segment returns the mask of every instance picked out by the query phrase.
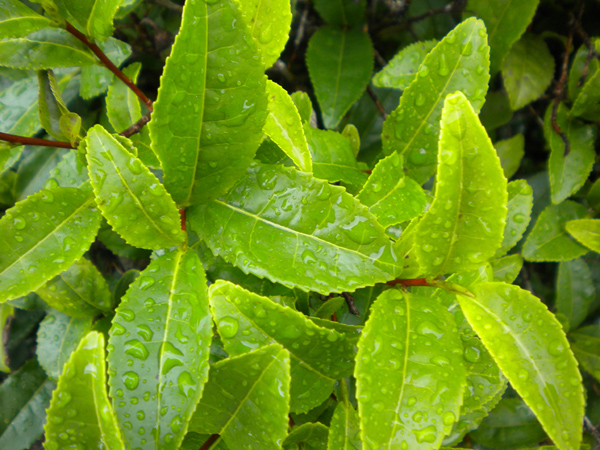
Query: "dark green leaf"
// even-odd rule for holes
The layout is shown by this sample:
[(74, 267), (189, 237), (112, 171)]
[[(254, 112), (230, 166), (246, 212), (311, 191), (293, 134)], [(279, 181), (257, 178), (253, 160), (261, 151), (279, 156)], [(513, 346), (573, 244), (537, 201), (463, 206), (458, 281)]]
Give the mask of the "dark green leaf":
[(566, 317), (568, 325), (568, 329), (574, 330), (584, 321), (588, 313), (590, 307), (595, 298), (596, 291), (587, 263), (581, 258), (559, 263), (558, 274), (556, 280), (556, 312)]
[(75, 19), (76, 23), (86, 35), (94, 41), (104, 41), (112, 35), (114, 30), (113, 25), (113, 18), (122, 0), (90, 0), (86, 1), (74, 0), (55, 0), (59, 8), (59, 12), (65, 12)]
[[(5, 336), (6, 329), (8, 324), (12, 318), (14, 314), (14, 308), (10, 303), (0, 304), (0, 335)], [(5, 347), (4, 338), (0, 342), (0, 372), (9, 373), (11, 372), (8, 362), (7, 353)]]
[(327, 450), (328, 446), (327, 445), (329, 429), (321, 423), (306, 423), (292, 429), (283, 443), (284, 449), (295, 449), (297, 444), (302, 444), (302, 448), (308, 450)]
[[(585, 45), (581, 45), (573, 58), (568, 78), (568, 90), (569, 96), (572, 102), (575, 102), (579, 95), (583, 84), (580, 84), (584, 70), (587, 70), (584, 78), (593, 77), (600, 67), (600, 62), (594, 58), (589, 59), (590, 49)], [(593, 40), (598, 42), (597, 38)]]
[(507, 124), (512, 118), (513, 114), (508, 97), (505, 91), (501, 89), (501, 91), (488, 92), (485, 103), (481, 109), (480, 118), (481, 122), (489, 132), (503, 125)]
[(520, 254), (514, 254), (494, 260), (491, 263), (494, 273), (494, 281), (499, 281), (512, 284), (519, 274), (523, 265), (523, 259)]
[[(524, 145), (524, 135), (519, 133), (511, 138), (505, 140), (497, 141), (494, 145), (498, 154), (506, 178), (509, 179), (516, 173), (519, 168), (520, 164), (525, 152)], [(485, 124), (482, 118), (482, 123)]]
[(580, 243), (584, 245), (588, 248), (600, 254), (600, 219), (581, 219), (579, 220), (571, 220), (566, 223), (566, 229), (569, 233), (572, 236)]
[(383, 69), (374, 76), (372, 81), (375, 86), (385, 88), (392, 88), (402, 90), (406, 89), (411, 83), (415, 79), (417, 71), (427, 55), (437, 44), (436, 40), (417, 42), (404, 48), (394, 56)]
[(572, 349), (582, 367), (593, 376), (596, 380), (600, 380), (600, 325), (590, 325), (569, 333), (569, 337), (573, 340)]
[(322, 18), (331, 25), (343, 27), (358, 25), (365, 20), (364, 16), (366, 5), (366, 0), (341, 0), (337, 1), (323, 0), (313, 0), (314, 7)]
[(600, 120), (600, 75), (598, 71), (592, 75), (587, 77), (586, 81), (581, 90), (575, 102), (571, 111), (571, 115), (583, 118), (587, 120), (594, 121)]
[(530, 221), (533, 204), (533, 193), (532, 189), (525, 180), (516, 180), (507, 184), (508, 198), (507, 207), (506, 226), (504, 230), (504, 235), (501, 247), (496, 252), (495, 256), (499, 257), (503, 256), (519, 242), (525, 232)]
[(38, 14), (18, 0), (0, 0), (0, 36), (4, 38), (25, 36), (32, 32), (52, 25), (51, 20)]

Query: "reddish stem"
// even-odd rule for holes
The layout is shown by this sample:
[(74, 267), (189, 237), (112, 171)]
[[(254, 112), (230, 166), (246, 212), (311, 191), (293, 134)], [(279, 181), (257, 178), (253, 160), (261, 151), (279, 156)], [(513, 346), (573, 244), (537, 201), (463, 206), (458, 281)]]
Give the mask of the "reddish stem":
[(420, 278), (416, 279), (397, 279), (389, 281), (385, 284), (387, 284), (392, 286), (401, 285), (405, 287), (430, 286), (432, 285), (426, 280), (428, 279), (423, 278)]
[(212, 445), (219, 437), (219, 435), (218, 434), (214, 434), (209, 437), (209, 438), (202, 446), (199, 450), (208, 450)]
[(4, 133), (0, 132), (0, 140), (8, 142), (15, 143), (21, 145), (27, 145), (42, 146), (58, 148), (75, 149), (70, 143), (66, 142), (49, 140), (45, 139), (26, 137)]
[(179, 211), (181, 222), (181, 228), (183, 232), (187, 231), (186, 226), (186, 210), (184, 209), (179, 209)]

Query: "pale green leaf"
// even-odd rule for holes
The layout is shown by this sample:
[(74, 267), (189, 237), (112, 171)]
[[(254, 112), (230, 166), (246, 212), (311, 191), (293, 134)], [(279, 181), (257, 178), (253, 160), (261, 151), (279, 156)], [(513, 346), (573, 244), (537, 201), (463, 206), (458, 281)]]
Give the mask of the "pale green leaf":
[(600, 253), (600, 219), (581, 219), (577, 220), (573, 217), (570, 221), (566, 223), (566, 229), (577, 241), (595, 252)]
[(406, 89), (415, 78), (418, 70), (427, 55), (437, 44), (436, 39), (427, 41), (417, 42), (405, 47), (393, 57), (383, 69), (374, 76), (372, 81), (374, 86), (385, 88), (392, 88), (402, 90)]
[(359, 29), (340, 30), (329, 25), (321, 28), (311, 37), (306, 54), (306, 60), (310, 77), (321, 111), (324, 124), (326, 128), (335, 128), (348, 110), (360, 97), (364, 91), (372, 74), (373, 66), (373, 47), (368, 34)]
[(494, 259), (491, 263), (494, 273), (494, 281), (499, 281), (512, 284), (519, 274), (523, 265), (523, 257), (519, 254), (512, 254), (514, 255), (505, 256), (499, 259)]
[(574, 103), (570, 114), (591, 121), (600, 121), (600, 75), (598, 70), (592, 75), (587, 77), (585, 83), (582, 88)]
[(592, 375), (596, 380), (600, 380), (600, 325), (590, 325), (569, 333), (569, 337), (572, 341), (572, 350), (583, 369)]
[(40, 364), (50, 379), (57, 380), (62, 372), (64, 364), (67, 362), (72, 353), (77, 347), (81, 339), (91, 330), (92, 324), (92, 317), (84, 318), (77, 318), (66, 315), (57, 311), (50, 311), (46, 316), (40, 325), (37, 335), (36, 355)]
[(506, 178), (509, 179), (516, 173), (519, 168), (520, 164), (525, 152), (524, 145), (525, 143), (523, 134), (519, 133), (509, 139), (498, 141), (494, 144), (494, 146), (500, 159), (503, 170)]
[(415, 218), (423, 213), (426, 205), (426, 197), (424, 191), (415, 181), (404, 174), (402, 157), (397, 153), (393, 153), (387, 157), (380, 160), (375, 167), (364, 186), (357, 196), (358, 200), (369, 208), (370, 212), (376, 216), (380, 224), (387, 227)]
[(17, 172), (17, 176), (14, 188), (18, 200), (22, 200), (32, 194), (41, 190), (50, 176), (50, 172), (61, 160), (64, 154), (69, 153), (68, 149), (26, 146), (16, 168)]
[(366, 0), (339, 0), (335, 1), (327, 0), (313, 0), (314, 7), (322, 18), (331, 25), (342, 27), (355, 26), (360, 24), (365, 20), (364, 16), (366, 5)]
[(559, 263), (556, 281), (556, 312), (566, 317), (568, 325), (568, 329), (574, 330), (584, 321), (595, 298), (596, 291), (588, 265), (581, 257), (573, 260)]
[(585, 218), (588, 214), (585, 207), (572, 201), (566, 201), (558, 205), (550, 205), (544, 209), (538, 217), (534, 227), (527, 237), (522, 250), (523, 257), (529, 261), (566, 261), (577, 258), (585, 254), (588, 250), (569, 235), (565, 227), (567, 222)]
[(235, 0), (217, 2), (187, 1), (184, 7), (182, 25), (166, 64), (149, 126), (152, 139), (152, 147), (160, 160), (164, 173), (165, 186), (180, 207), (220, 197), (242, 176), (253, 158), (263, 136), (262, 130), (267, 113), (264, 68), (246, 26), (230, 26), (237, 21), (244, 22)]
[[(308, 450), (327, 450), (328, 435), (329, 431), (328, 427), (321, 423), (305, 423), (299, 426), (294, 427), (284, 441), (283, 446), (285, 450), (300, 448)], [(302, 445), (298, 448), (297, 444)]]
[(427, 297), (417, 296), (396, 290), (388, 290), (378, 297), (359, 341), (355, 376), (357, 380), (356, 394), (361, 422), (361, 436), (364, 449), (405, 448), (413, 450), (438, 448), (445, 433), (449, 433), (459, 414), (466, 383), (466, 373), (463, 361), (463, 348), (452, 317), (446, 308)]
[(473, 271), (493, 256), (501, 244), (505, 224), (507, 197), (507, 186), (498, 157), (487, 134), (466, 97), (460, 92), (447, 97), (442, 115), (435, 197), (430, 208), (417, 225), (415, 243), (416, 253), (419, 264), (427, 275), (432, 277), (446, 273)]
[[(177, 449), (184, 437), (188, 422), (202, 394), (208, 375), (208, 363), (210, 340), (212, 332), (205, 275), (200, 260), (192, 250), (180, 251), (166, 254), (154, 260), (130, 286), (117, 309), (110, 332), (109, 355), (110, 392), (115, 410), (126, 441), (131, 448), (152, 449)], [(152, 430), (157, 425), (158, 431)]]
[(352, 147), (355, 158), (357, 156), (360, 150), (360, 135), (357, 128), (352, 124), (347, 124), (344, 128), (341, 133), (350, 143)]
[(110, 225), (130, 244), (141, 248), (158, 249), (170, 247), (181, 244), (186, 238), (180, 227), (180, 218), (175, 204), (165, 188), (141, 161), (131, 153), (116, 139), (100, 126), (96, 125), (88, 133), (86, 140), (88, 147), (87, 155), (88, 169), (98, 205)]
[(362, 450), (362, 445), (360, 438), (360, 426), (358, 414), (350, 403), (341, 401), (336, 408), (330, 424), (329, 430), (327, 450)]
[(79, 135), (81, 128), (81, 117), (75, 113), (67, 112), (60, 117), (59, 122), (59, 126), (61, 133), (65, 136), (66, 140), (70, 142), (73, 146), (77, 146), (79, 139)]
[(106, 389), (106, 375), (105, 342), (104, 335), (95, 331), (87, 334), (81, 341), (65, 365), (57, 384), (57, 388), (53, 393), (51, 403), (47, 411), (48, 417), (45, 427), (45, 438), (44, 449), (49, 450), (57, 450), (65, 448), (65, 439), (69, 445), (76, 444), (85, 448), (107, 448), (111, 450), (121, 450), (125, 448), (113, 409), (110, 404)]
[(302, 171), (308, 172), (312, 172), (312, 164), (311, 157), (302, 124), (302, 120), (295, 105), (291, 98), (283, 88), (269, 79), (267, 82), (267, 91), (269, 102), (269, 112), (263, 130), (294, 162)]
[(28, 35), (32, 32), (53, 25), (51, 20), (37, 13), (18, 0), (0, 0), (0, 36), (5, 38), (12, 37), (20, 37)]
[[(114, 74), (110, 70), (103, 66), (97, 65), (92, 66), (86, 66), (81, 68), (81, 79), (80, 94), (83, 99), (90, 99), (104, 93), (108, 89), (110, 84), (115, 78)], [(96, 43), (99, 47), (108, 58), (118, 67), (131, 55), (132, 51), (131, 46), (124, 42), (110, 37), (107, 41)]]
[[(350, 292), (360, 287), (393, 279), (398, 270), (390, 241), (372, 214), (342, 188), (333, 186), (290, 168), (262, 165), (253, 165), (247, 175), (225, 198), (190, 208), (187, 215), (190, 228), (201, 237), (215, 254), (221, 256), (246, 272), (280, 283), (288, 287), (327, 294), (331, 292)], [(277, 252), (273, 253), (273, 243), (277, 243)]]
[(86, 167), (76, 153), (77, 152), (68, 152), (62, 156), (61, 160), (54, 168), (50, 170), (49, 177), (44, 186), (47, 189), (53, 189), (57, 187), (66, 187), (79, 188), (89, 181), (89, 175)]
[(97, 232), (101, 217), (95, 206), (94, 199), (90, 189), (81, 190), (72, 188), (58, 188), (51, 190), (43, 190), (19, 202), (0, 219), (0, 248), (4, 249), (0, 254), (0, 302), (16, 298), (40, 287), (44, 283), (69, 267), (87, 251)]
[(526, 0), (522, 1), (510, 0), (469, 0), (465, 10), (469, 13), (473, 13), (477, 17), (483, 20), (486, 26), (489, 38), (490, 52), (490, 70), (492, 74), (498, 72), (504, 59), (512, 46), (521, 36), (526, 30), (532, 20), (539, 2), (539, 0)]
[(494, 256), (499, 257), (503, 256), (519, 242), (526, 230), (531, 218), (531, 213), (533, 205), (533, 193), (532, 189), (525, 180), (515, 180), (507, 184), (508, 200), (507, 205), (506, 226), (504, 229), (504, 237), (501, 245), (496, 252)]
[(533, 411), (552, 440), (563, 450), (579, 449), (584, 400), (580, 374), (575, 360), (560, 324), (541, 301), (520, 287), (501, 283), (482, 283), (470, 288), (475, 297), (457, 296), (464, 314), (512, 385)]
[[(250, 292), (228, 282), (218, 281), (210, 289), (210, 299), (213, 316), (226, 351), (231, 355), (245, 353), (260, 346), (277, 342), (290, 352), (291, 368), (290, 409), (294, 412), (305, 412), (319, 405), (331, 394), (336, 380), (351, 375), (354, 352), (351, 344), (343, 335), (335, 331), (319, 327), (301, 313), (290, 308), (279, 305), (269, 299)], [(318, 354), (314, 353), (315, 348), (321, 349)]]
[(457, 91), (463, 92), (477, 114), (485, 100), (489, 78), (489, 50), (485, 28), (482, 21), (472, 18), (461, 23), (444, 38), (425, 58), (414, 81), (407, 87), (402, 96), (398, 108), (392, 112), (384, 122), (382, 136), (383, 150), (386, 155), (396, 151), (404, 155), (406, 168), (410, 176), (420, 183), (426, 182), (435, 171), (438, 151), (437, 147), (443, 106), (446, 96)]
[(554, 75), (554, 60), (544, 40), (538, 36), (529, 34), (524, 36), (513, 45), (502, 64), (502, 73), (506, 90), (513, 110), (519, 109), (542, 96), (550, 84)]
[(112, 35), (114, 30), (113, 23), (113, 18), (122, 0), (89, 0), (85, 1), (77, 0), (55, 0), (60, 12), (65, 12), (75, 19), (75, 23), (79, 26), (84, 33), (94, 41), (104, 41)]
[[(7, 332), (6, 328), (9, 326), (10, 322), (14, 315), (14, 307), (7, 303), (3, 303), (5, 304), (0, 304), (0, 335), (4, 336)], [(0, 372), (9, 373), (11, 372), (9, 365), (8, 357), (5, 346), (5, 344), (2, 340), (0, 343)]]
[(287, 433), (288, 423), (290, 372), (290, 354), (278, 344), (272, 344), (247, 353), (220, 361), (211, 366), (205, 392), (190, 422), (190, 431), (208, 434), (220, 434), (219, 441), (224, 441), (232, 450), (241, 448), (272, 450), (281, 449), (281, 445)]

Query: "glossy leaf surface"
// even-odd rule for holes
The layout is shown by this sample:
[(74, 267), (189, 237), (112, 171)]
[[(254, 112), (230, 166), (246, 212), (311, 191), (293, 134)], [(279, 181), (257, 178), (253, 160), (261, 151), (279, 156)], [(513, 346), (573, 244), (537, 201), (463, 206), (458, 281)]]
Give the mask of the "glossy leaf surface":
[(113, 25), (113, 18), (122, 0), (91, 0), (87, 1), (71, 0), (55, 0), (58, 7), (61, 12), (65, 12), (76, 20), (76, 23), (84, 33), (95, 41), (104, 41), (112, 35), (114, 30)]
[(88, 162), (88, 169), (98, 204), (109, 224), (130, 244), (141, 248), (156, 249), (171, 247), (182, 243), (186, 237), (180, 228), (180, 218), (175, 204), (161, 183), (138, 158), (131, 153), (116, 139), (98, 125), (89, 130), (87, 138), (88, 150), (86, 155)]
[[(210, 288), (211, 306), (217, 327), (227, 353), (234, 356), (271, 343), (277, 342), (290, 352), (291, 364), (291, 411), (296, 412), (305, 412), (319, 405), (331, 394), (336, 380), (347, 376), (351, 373), (354, 353), (350, 342), (341, 334), (335, 331), (319, 327), (302, 314), (290, 308), (279, 305), (267, 298), (254, 294), (228, 282), (218, 281)], [(320, 355), (313, 354), (314, 348), (321, 348)]]
[(38, 288), (44, 283), (69, 267), (87, 251), (97, 232), (101, 217), (95, 206), (91, 191), (71, 188), (57, 188), (52, 190), (43, 190), (26, 198), (7, 211), (0, 221), (0, 248), (6, 249), (0, 255), (0, 301), (16, 298)]
[(5, 37), (18, 37), (25, 36), (34, 31), (51, 26), (51, 20), (37, 13), (33, 10), (26, 6), (18, 0), (0, 0), (0, 36)]
[[(206, 390), (190, 422), (190, 431), (209, 434), (220, 434), (219, 441), (223, 441), (230, 448), (280, 449), (287, 432), (288, 420), (290, 376), (290, 354), (278, 344), (271, 344), (241, 355), (220, 361), (211, 366)], [(224, 448), (215, 443), (213, 448)]]
[(283, 88), (277, 84), (269, 80), (267, 83), (267, 91), (269, 102), (269, 112), (263, 130), (294, 162), (302, 171), (308, 172), (312, 172), (312, 161), (302, 124), (301, 118), (291, 98)]
[(393, 57), (383, 69), (374, 76), (372, 81), (375, 86), (385, 88), (392, 88), (402, 90), (406, 89), (411, 83), (415, 79), (418, 69), (428, 53), (436, 46), (437, 40), (428, 40), (430, 41), (417, 42), (405, 47)]
[(590, 325), (580, 328), (573, 332), (569, 333), (569, 337), (572, 341), (571, 347), (581, 366), (597, 380), (600, 379), (600, 326), (596, 325)]
[(429, 276), (474, 270), (491, 257), (500, 246), (505, 225), (507, 194), (506, 181), (498, 158), (487, 134), (468, 101), (461, 92), (447, 97), (442, 116), (435, 198), (430, 208), (417, 225), (415, 243), (419, 264)]
[[(224, 199), (213, 201), (206, 205), (190, 208), (187, 215), (190, 226), (207, 244), (215, 254), (221, 256), (246, 272), (280, 283), (288, 287), (323, 293), (351, 291), (363, 286), (392, 279), (397, 271), (389, 240), (385, 235), (383, 229), (365, 207), (342, 189), (292, 169), (263, 165), (254, 165), (245, 177)], [(278, 252), (274, 255), (271, 243), (277, 243)]]
[(359, 25), (364, 20), (363, 17), (365, 12), (366, 0), (341, 0), (332, 2), (328, 0), (314, 0), (314, 7), (322, 18), (331, 25), (343, 27)]
[[(149, 128), (152, 139), (152, 148), (158, 156), (163, 169), (165, 186), (179, 207), (220, 197), (243, 175), (254, 155), (262, 137), (262, 128), (266, 117), (267, 101), (265, 86), (264, 68), (248, 30), (243, 24), (243, 18), (234, 0), (220, 2), (186, 2), (180, 31), (167, 60)], [(230, 26), (238, 20), (241, 26)]]
[(324, 124), (326, 128), (336, 128), (342, 118), (355, 101), (359, 99), (366, 87), (373, 69), (373, 47), (368, 34), (358, 29), (342, 30), (329, 26), (321, 28), (311, 37), (306, 55), (306, 60), (310, 76), (321, 111)]
[(519, 254), (515, 254), (507, 256), (492, 261), (491, 263), (494, 273), (494, 281), (499, 281), (507, 283), (512, 283), (517, 277), (523, 265), (523, 257)]
[(439, 446), (444, 434), (450, 432), (452, 426), (458, 417), (466, 384), (462, 345), (451, 316), (444, 307), (428, 298), (414, 295), (395, 290), (389, 290), (378, 296), (359, 342), (355, 375), (357, 382), (356, 393), (361, 421), (361, 435), (364, 450), (387, 448), (431, 449)]
[(519, 242), (525, 232), (530, 221), (533, 204), (533, 193), (532, 189), (525, 180), (518, 180), (508, 183), (507, 188), (508, 195), (506, 224), (502, 244), (494, 256), (498, 257), (503, 256)]
[(284, 442), (284, 450), (302, 448), (308, 450), (326, 450), (329, 430), (328, 427), (321, 423), (305, 423), (292, 429)]
[(110, 392), (115, 410), (126, 441), (132, 448), (153, 449), (177, 449), (184, 437), (188, 422), (202, 393), (208, 374), (208, 362), (210, 339), (212, 334), (205, 275), (201, 263), (193, 250), (170, 252), (154, 260), (130, 286), (119, 306), (110, 331), (109, 356)]
[(340, 401), (336, 408), (330, 424), (327, 449), (330, 450), (358, 450), (362, 449), (362, 444), (360, 438), (360, 426), (358, 413), (349, 402)]
[(600, 219), (580, 219), (578, 220), (572, 220), (566, 223), (566, 229), (570, 235), (574, 237), (579, 242), (595, 252), (600, 253)]
[(525, 35), (511, 48), (502, 65), (502, 74), (512, 109), (516, 110), (539, 98), (549, 86), (554, 74), (554, 59), (550, 53), (544, 40), (540, 37), (533, 35)]
[(566, 319), (568, 324), (567, 329), (574, 330), (584, 321), (595, 298), (596, 292), (595, 286), (589, 268), (584, 259), (580, 258), (573, 260), (559, 263), (556, 281), (556, 307), (557, 313), (563, 315)]
[(538, 218), (534, 227), (528, 236), (524, 244), (522, 254), (525, 259), (531, 261), (566, 261), (574, 259), (587, 253), (587, 249), (581, 245), (575, 240), (569, 236), (565, 227), (569, 221), (586, 218), (587, 214), (586, 208), (580, 204), (570, 201), (566, 201), (558, 205), (551, 205), (544, 209)]
[(389, 115), (383, 126), (382, 141), (385, 154), (391, 154), (394, 150), (404, 155), (406, 168), (409, 175), (418, 182), (423, 183), (435, 172), (437, 157), (437, 149), (443, 105), (446, 96), (457, 91), (463, 92), (477, 114), (484, 102), (489, 80), (489, 50), (485, 28), (483, 21), (472, 18), (461, 23), (444, 38), (425, 58), (414, 81), (407, 87), (402, 96), (398, 108)]
[(525, 153), (524, 144), (524, 135), (519, 133), (508, 139), (495, 142), (494, 146), (500, 159), (504, 173), (507, 179), (510, 179), (516, 172), (519, 168), (522, 159)]
[(475, 297), (458, 296), (461, 307), (468, 320), (515, 389), (534, 412), (550, 437), (562, 449), (578, 449), (581, 439), (581, 425), (583, 418), (583, 390), (577, 364), (559, 322), (536, 297), (516, 286), (500, 283), (482, 283), (470, 288)]

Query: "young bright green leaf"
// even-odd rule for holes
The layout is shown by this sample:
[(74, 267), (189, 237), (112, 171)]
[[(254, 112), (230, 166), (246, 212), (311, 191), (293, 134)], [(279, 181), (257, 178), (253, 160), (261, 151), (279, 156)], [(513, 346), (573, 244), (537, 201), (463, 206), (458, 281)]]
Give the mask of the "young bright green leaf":
[(516, 180), (507, 184), (508, 199), (507, 208), (506, 225), (502, 244), (495, 254), (496, 258), (503, 256), (519, 242), (525, 232), (530, 221), (533, 204), (533, 193), (532, 189), (525, 180)]
[(351, 143), (343, 136), (339, 133), (329, 130), (321, 130), (314, 128), (306, 122), (304, 128), (304, 132), (312, 158), (313, 171), (316, 178), (327, 180), (332, 183), (341, 181), (349, 185), (352, 191), (358, 191), (363, 185), (368, 178), (366, 174), (361, 171), (356, 160)]
[(494, 273), (493, 280), (512, 284), (519, 274), (523, 265), (523, 257), (519, 254), (512, 254), (514, 255), (505, 256), (499, 259), (494, 259), (491, 263)]
[(587, 253), (587, 249), (569, 236), (565, 227), (568, 222), (587, 217), (588, 213), (584, 206), (571, 201), (566, 201), (558, 205), (548, 205), (538, 217), (534, 227), (527, 237), (522, 250), (523, 257), (529, 261), (566, 261), (577, 258)]
[(594, 74), (588, 77), (572, 107), (571, 114), (573, 116), (581, 117), (581, 118), (592, 121), (596, 121), (600, 120), (600, 75), (598, 71)]
[(446, 273), (471, 271), (477, 268), (491, 257), (501, 245), (506, 216), (507, 186), (498, 157), (487, 134), (466, 97), (460, 92), (447, 97), (442, 115), (435, 198), (430, 208), (417, 225), (415, 243), (416, 254), (420, 265), (428, 276), (432, 277)]
[(237, 21), (244, 22), (235, 0), (217, 2), (187, 1), (184, 7), (182, 25), (164, 69), (157, 99), (149, 126), (153, 148), (163, 167), (165, 187), (180, 207), (216, 198), (224, 194), (243, 175), (255, 154), (263, 135), (262, 130), (267, 113), (264, 68), (246, 26), (230, 26)]
[(554, 59), (550, 53), (544, 40), (538, 36), (529, 34), (524, 36), (513, 45), (502, 64), (502, 73), (506, 90), (513, 110), (519, 109), (542, 96), (550, 84), (554, 75)]
[(520, 164), (525, 152), (524, 147), (524, 135), (520, 133), (508, 139), (499, 141), (494, 144), (494, 146), (500, 159), (503, 170), (506, 178), (509, 179), (514, 175), (519, 168)]
[(366, 5), (366, 0), (341, 0), (337, 1), (323, 0), (313, 0), (314, 7), (322, 18), (331, 25), (342, 27), (355, 26), (360, 24), (365, 20), (364, 16)]
[(283, 88), (269, 79), (267, 82), (267, 91), (269, 102), (269, 112), (263, 130), (294, 162), (302, 171), (308, 172), (312, 172), (312, 164), (311, 157), (302, 124), (302, 120), (291, 98)]
[(5, 38), (26, 36), (32, 32), (47, 27), (52, 26), (52, 20), (37, 13), (18, 0), (0, 0), (0, 36)]
[(170, 247), (181, 244), (186, 238), (180, 227), (180, 217), (174, 202), (153, 173), (146, 167), (117, 140), (98, 124), (88, 132), (86, 140), (88, 144), (87, 158), (88, 162), (88, 169), (98, 205), (110, 225), (130, 244), (141, 248), (158, 249)]
[(110, 392), (115, 410), (126, 441), (131, 448), (152, 449), (177, 449), (186, 433), (188, 422), (202, 394), (208, 375), (208, 362), (210, 342), (212, 331), (205, 275), (200, 261), (195, 253), (190, 249), (168, 253), (154, 260), (130, 286), (117, 309), (110, 332), (109, 347), (109, 358)]
[(289, 0), (244, 0), (238, 2), (240, 9), (242, 15), (249, 27), (250, 34), (260, 52), (262, 61), (265, 68), (270, 68), (277, 60), (284, 49), (288, 39), (292, 19), (292, 15)]
[(466, 383), (466, 373), (463, 361), (463, 348), (452, 317), (445, 307), (427, 297), (416, 296), (393, 289), (387, 291), (378, 297), (359, 341), (355, 375), (357, 382), (356, 393), (361, 421), (361, 437), (364, 450), (385, 448), (430, 449), (437, 448), (458, 417)]
[(99, 228), (101, 216), (95, 207), (94, 199), (90, 189), (57, 188), (52, 190), (43, 190), (26, 198), (7, 211), (0, 221), (0, 248), (4, 249), (0, 254), (0, 302), (15, 298), (37, 289), (47, 281), (68, 268), (87, 251)]
[(595, 147), (595, 126), (587, 125), (576, 119), (569, 119), (569, 112), (562, 103), (557, 110), (556, 123), (565, 134), (570, 146), (569, 151), (565, 152), (565, 145), (563, 139), (557, 134), (552, 125), (552, 114), (553, 106), (549, 105), (544, 118), (544, 136), (551, 150), (548, 164), (552, 203), (558, 204), (569, 197), (583, 186), (592, 170), (596, 158)]
[(82, 318), (71, 317), (57, 311), (51, 311), (46, 316), (40, 325), (37, 335), (37, 341), (36, 352), (39, 363), (45, 371), (49, 378), (53, 380), (57, 380), (62, 372), (64, 364), (68, 361), (72, 353), (77, 347), (81, 339), (91, 330), (92, 324), (92, 317)]
[(590, 307), (595, 298), (596, 291), (588, 265), (581, 257), (573, 260), (559, 263), (558, 274), (556, 280), (556, 311), (566, 317), (568, 324), (568, 329), (573, 330), (577, 328), (585, 319), (588, 313)]
[[(210, 287), (210, 299), (213, 316), (227, 353), (234, 356), (271, 343), (277, 342), (290, 352), (291, 362), (291, 412), (305, 412), (319, 405), (331, 394), (336, 380), (350, 375), (352, 370), (354, 351), (349, 341), (341, 334), (335, 331), (319, 327), (302, 314), (290, 308), (279, 305), (267, 298), (254, 294), (228, 282), (218, 281)], [(318, 354), (313, 352), (316, 347), (321, 349)]]
[[(245, 271), (289, 287), (326, 294), (332, 292), (350, 292), (360, 287), (393, 279), (398, 271), (391, 243), (373, 215), (353, 197), (340, 188), (293, 169), (266, 165), (253, 165), (244, 179), (224, 198), (189, 208), (187, 216), (190, 227), (204, 240), (213, 252)], [(278, 252), (273, 252), (273, 243), (277, 243)]]
[[(96, 65), (92, 66), (86, 66), (81, 68), (81, 73), (80, 96), (85, 99), (90, 99), (101, 94), (105, 93), (111, 83), (115, 78), (114, 74), (108, 69), (102, 65)], [(118, 67), (131, 55), (132, 49), (130, 45), (122, 41), (110, 37), (107, 41), (96, 43), (99, 47), (108, 58)]]
[[(316, 422), (318, 423), (305, 423), (292, 429), (283, 443), (283, 447), (285, 450), (301, 448), (308, 450), (327, 450), (327, 445), (329, 429), (324, 424)], [(297, 443), (301, 445), (301, 447), (297, 447)]]
[(73, 317), (84, 318), (95, 317), (105, 311), (110, 311), (113, 307), (111, 294), (105, 280), (96, 267), (86, 258), (81, 258), (65, 271), (58, 275), (36, 290), (37, 294), (51, 307), (63, 313)]
[(323, 122), (326, 128), (336, 128), (342, 118), (351, 106), (359, 99), (366, 87), (373, 71), (373, 47), (368, 34), (358, 29), (341, 30), (330, 26), (321, 27), (311, 38), (306, 54), (306, 61), (311, 81), (321, 110)]
[(584, 400), (580, 374), (575, 360), (560, 324), (541, 301), (518, 286), (487, 282), (471, 287), (474, 297), (458, 296), (461, 307), (468, 320), (513, 386), (533, 411), (550, 437), (561, 450), (574, 450), (580, 447)]
[(190, 422), (190, 431), (208, 434), (219, 434), (221, 440), (231, 449), (259, 449), (272, 450), (281, 449), (281, 445), (287, 433), (289, 404), (290, 368), (289, 352), (277, 344), (271, 344), (241, 355), (225, 359), (212, 365), (204, 394)]
[(437, 44), (436, 39), (427, 41), (417, 42), (405, 47), (393, 57), (383, 69), (374, 76), (372, 81), (374, 86), (384, 88), (392, 88), (402, 90), (406, 89), (412, 82), (415, 78), (418, 70), (427, 55)]
[(572, 341), (572, 350), (582, 367), (593, 376), (596, 380), (600, 380), (600, 326), (596, 325), (590, 325), (585, 327), (580, 328), (573, 332), (569, 333), (569, 337)]
[[(8, 303), (0, 304), (0, 334), (4, 337), (6, 334), (6, 329), (11, 319), (14, 315), (14, 307)], [(5, 342), (0, 342), (0, 372), (9, 373), (11, 372), (10, 368), (8, 364), (9, 363), (5, 346)]]
[(374, 214), (382, 226), (387, 227), (412, 219), (422, 214), (426, 205), (426, 197), (424, 191), (415, 181), (404, 174), (402, 157), (397, 153), (393, 153), (387, 157), (380, 160), (375, 167), (357, 198), (361, 203), (368, 207), (370, 212)]
[(499, 71), (503, 61), (512, 46), (521, 36), (526, 30), (532, 20), (539, 2), (539, 0), (530, 0), (520, 1), (510, 0), (506, 1), (502, 0), (469, 0), (465, 10), (486, 22), (485, 23), (489, 38), (490, 52), (490, 71), (492, 75)]
[(46, 375), (34, 358), (27, 362), (20, 370), (11, 374), (0, 386), (0, 429), (0, 447), (4, 450), (20, 450), (29, 448), (42, 434), (46, 416), (45, 412), (50, 403), (50, 399), (55, 385)]
[(566, 229), (577, 241), (595, 252), (600, 253), (600, 219), (583, 219), (575, 220), (574, 218), (566, 223)]
[(75, 19), (75, 24), (78, 25), (83, 32), (94, 41), (104, 41), (112, 35), (114, 30), (113, 23), (113, 18), (122, 0), (90, 0), (86, 1), (74, 0), (55, 0), (60, 12), (65, 12)]
[(425, 58), (414, 81), (407, 87), (402, 96), (398, 108), (391, 113), (384, 123), (382, 136), (383, 150), (386, 155), (396, 151), (404, 155), (406, 168), (409, 175), (421, 184), (429, 179), (436, 169), (438, 139), (443, 106), (446, 96), (457, 91), (463, 92), (472, 105), (477, 114), (485, 100), (489, 78), (489, 50), (485, 28), (483, 21), (472, 18), (461, 23), (444, 38)]
[(76, 67), (92, 65), (97, 63), (95, 55), (80, 41), (65, 30), (57, 28), (50, 27), (44, 28), (22, 37), (0, 39), (0, 66), (34, 70), (42, 70), (63, 67)]
[(357, 128), (352, 124), (347, 124), (344, 128), (341, 133), (350, 143), (352, 147), (355, 158), (357, 156), (360, 150), (360, 135)]
[(358, 414), (350, 403), (341, 401), (337, 406), (330, 424), (329, 430), (327, 450), (362, 450), (362, 445), (360, 438), (360, 426)]
[(76, 444), (84, 448), (107, 448), (111, 450), (121, 450), (125, 448), (113, 409), (110, 404), (106, 390), (106, 363), (104, 346), (105, 342), (104, 335), (95, 331), (87, 334), (81, 341), (65, 365), (47, 412), (48, 416), (45, 428), (45, 438), (44, 449), (49, 450), (57, 450), (65, 448), (65, 444), (71, 446)]

